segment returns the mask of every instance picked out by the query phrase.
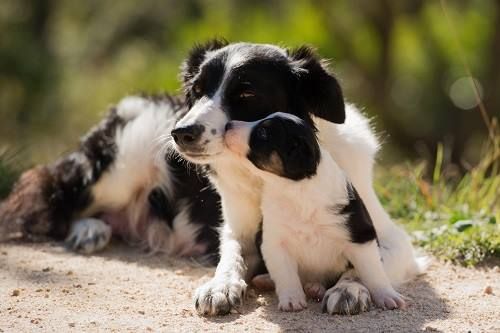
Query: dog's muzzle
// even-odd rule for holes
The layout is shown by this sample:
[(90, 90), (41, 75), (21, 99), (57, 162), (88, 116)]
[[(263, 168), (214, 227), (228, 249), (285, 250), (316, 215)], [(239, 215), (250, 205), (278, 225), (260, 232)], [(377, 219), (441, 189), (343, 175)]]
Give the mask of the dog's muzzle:
[(195, 124), (196, 125), (190, 125), (182, 127), (174, 128), (171, 132), (172, 137), (177, 145), (183, 150), (194, 151), (201, 150), (199, 147), (199, 142), (205, 129), (203, 125), (199, 125)]

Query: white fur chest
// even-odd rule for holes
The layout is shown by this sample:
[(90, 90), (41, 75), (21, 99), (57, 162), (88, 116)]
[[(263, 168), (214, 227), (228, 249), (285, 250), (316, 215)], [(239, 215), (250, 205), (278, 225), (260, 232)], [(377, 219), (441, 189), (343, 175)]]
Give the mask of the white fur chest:
[[(293, 194), (288, 187), (277, 186), (269, 187), (267, 183), (263, 189), (262, 212), (264, 217), (263, 230), (263, 242), (269, 242), (281, 247), (293, 257), (298, 265), (298, 271), (302, 281), (306, 282), (332, 280), (339, 273), (344, 271), (348, 263), (343, 254), (343, 250), (349, 239), (347, 230), (344, 226), (344, 217), (334, 213), (333, 206), (326, 204), (332, 202), (321, 198), (315, 198), (313, 194), (307, 192), (299, 192), (297, 188)], [(325, 191), (323, 196), (328, 196), (330, 191)], [(282, 195), (277, 195), (279, 190)]]

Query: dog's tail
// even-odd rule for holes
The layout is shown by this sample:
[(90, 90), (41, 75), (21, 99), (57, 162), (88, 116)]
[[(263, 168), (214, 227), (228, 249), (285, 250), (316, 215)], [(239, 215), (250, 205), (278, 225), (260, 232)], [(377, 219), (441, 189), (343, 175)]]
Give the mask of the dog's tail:
[(4, 241), (13, 237), (25, 234), (26, 229), (32, 231), (38, 234), (47, 234), (51, 227), (50, 187), (52, 183), (52, 177), (47, 166), (38, 166), (23, 173), (19, 179), (15, 184), (10, 194), (4, 201), (0, 203), (0, 241)]

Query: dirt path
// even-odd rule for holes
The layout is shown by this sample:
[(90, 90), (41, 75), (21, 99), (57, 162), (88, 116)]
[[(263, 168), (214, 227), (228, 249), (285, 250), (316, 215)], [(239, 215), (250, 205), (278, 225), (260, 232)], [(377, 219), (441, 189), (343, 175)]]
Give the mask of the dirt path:
[[(218, 318), (200, 318), (194, 310), (191, 299), (193, 289), (211, 277), (212, 269), (199, 267), (191, 263), (176, 261), (160, 256), (148, 257), (131, 248), (116, 244), (100, 255), (87, 257), (67, 252), (56, 244), (29, 244), (9, 243), (0, 245), (0, 332), (55, 331), (59, 332), (106, 331), (126, 331), (205, 332), (218, 331), (233, 332), (278, 331), (315, 332), (323, 330), (331, 332), (399, 332), (428, 331), (461, 332), (500, 332), (500, 272), (498, 267), (479, 270), (473, 270), (442, 264), (433, 264), (426, 275), (404, 286), (400, 291), (410, 299), (410, 308), (403, 311), (387, 311), (373, 310), (364, 314), (350, 317), (321, 314), (319, 304), (309, 303), (308, 310), (298, 313), (281, 313), (276, 310), (276, 298), (271, 294), (261, 295), (251, 292), (241, 313)], [(492, 294), (484, 293), (487, 286), (491, 287)]]

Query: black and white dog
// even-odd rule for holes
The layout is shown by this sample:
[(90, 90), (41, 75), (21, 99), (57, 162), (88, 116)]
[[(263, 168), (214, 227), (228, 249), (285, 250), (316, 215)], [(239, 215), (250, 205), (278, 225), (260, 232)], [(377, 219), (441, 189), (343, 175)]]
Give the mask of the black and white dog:
[(170, 133), (176, 122), (186, 111), (184, 100), (163, 95), (153, 96), (130, 96), (123, 99), (109, 111), (102, 121), (84, 136), (76, 150), (51, 164), (36, 167), (25, 172), (18, 181), (12, 192), (0, 206), (0, 239), (10, 231), (20, 231), (29, 236), (50, 236), (57, 239), (66, 239), (67, 247), (87, 254), (102, 250), (108, 243), (112, 234), (154, 250), (177, 256), (195, 257), (213, 262), (217, 262), (218, 236), (217, 229), (221, 220), (219, 197), (206, 178), (197, 168), (182, 161), (169, 144)]
[[(255, 242), (262, 220), (262, 180), (249, 171), (237, 156), (226, 148), (224, 141), (225, 126), (232, 120), (256, 121), (276, 112), (290, 113), (300, 118), (307, 124), (317, 128), (320, 144), (347, 174), (366, 206), (376, 231), (384, 264), (385, 273), (395, 285), (411, 278), (420, 270), (412, 246), (406, 233), (393, 223), (381, 205), (372, 187), (372, 169), (378, 145), (367, 120), (351, 105), (346, 105), (338, 82), (327, 70), (324, 62), (308, 47), (288, 50), (272, 45), (243, 43), (229, 44), (217, 40), (194, 48), (184, 64), (182, 75), (189, 110), (172, 131), (176, 150), (187, 160), (208, 166), (208, 175), (221, 197), (224, 224), (221, 229), (220, 260), (213, 279), (196, 290), (195, 305), (199, 313), (209, 315), (227, 314), (242, 302), (248, 279), (253, 276), (262, 262)], [(346, 270), (335, 287), (340, 288), (350, 300), (348, 313), (355, 313), (361, 309), (362, 295), (367, 286), (352, 277), (358, 271)], [(328, 307), (334, 308), (345, 298), (333, 298)]]
[[(405, 302), (393, 288), (383, 266), (385, 260), (380, 256), (375, 228), (361, 198), (343, 172), (328, 153), (319, 144), (313, 129), (301, 119), (286, 113), (275, 113), (262, 120), (254, 122), (229, 122), (225, 136), (225, 141), (229, 149), (243, 158), (242, 163), (247, 163), (250, 171), (263, 181), (261, 209), (263, 216), (262, 254), (271, 277), (275, 284), (281, 311), (298, 311), (304, 309), (307, 305), (304, 287), (306, 281), (323, 286), (334, 281), (352, 265), (350, 277), (359, 276), (361, 284), (358, 312), (368, 309), (369, 294), (376, 305), (391, 309), (405, 306)], [(348, 292), (338, 286), (333, 286), (326, 291), (323, 301), (324, 312), (350, 314)], [(343, 283), (349, 281), (344, 273)], [(318, 300), (323, 295), (315, 295)]]

